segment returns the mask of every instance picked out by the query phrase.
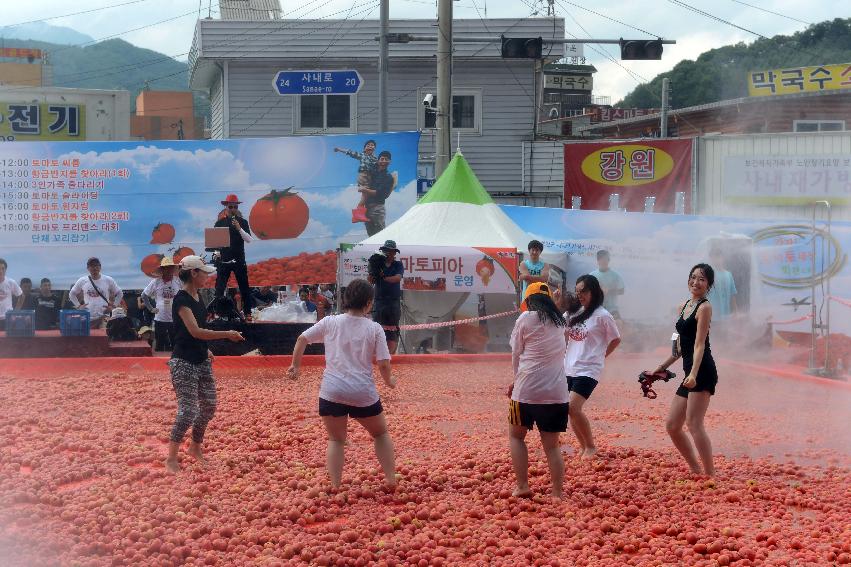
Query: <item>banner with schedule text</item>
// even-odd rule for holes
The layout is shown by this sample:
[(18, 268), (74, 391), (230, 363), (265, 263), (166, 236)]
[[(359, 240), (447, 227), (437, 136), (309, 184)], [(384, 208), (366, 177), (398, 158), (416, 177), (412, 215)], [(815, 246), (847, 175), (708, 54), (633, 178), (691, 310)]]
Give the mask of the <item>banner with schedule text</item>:
[(238, 196), (240, 214), (248, 221), (254, 241), (244, 245), (251, 286), (335, 282), (337, 243), (363, 240), (367, 235), (364, 222), (353, 222), (352, 212), (361, 199), (360, 187), (370, 182), (358, 174), (366, 141), (374, 141), (374, 157), (386, 151), (382, 173), (394, 180), (384, 203), (386, 225), (396, 220), (416, 202), (418, 132), (401, 133), (249, 139), (136, 142), (30, 142), (0, 143), (0, 256), (9, 263), (8, 276), (14, 280), (50, 278), (57, 289), (66, 288), (86, 273), (86, 259), (93, 256), (101, 259), (104, 274), (111, 275), (123, 289), (143, 289), (162, 257), (205, 253), (204, 231), (228, 212), (221, 202), (230, 194)]
[(571, 207), (572, 197), (581, 197), (581, 209), (610, 210), (610, 195), (617, 194), (619, 201), (618, 208), (631, 212), (644, 212), (646, 197), (655, 197), (654, 212), (675, 212), (677, 193), (683, 193), (685, 213), (691, 211), (693, 139), (654, 140), (650, 139), (635, 140), (598, 142), (569, 142), (564, 145), (564, 201), (566, 209)]
[[(403, 263), (405, 271), (401, 287), (405, 290), (516, 294), (518, 266), (518, 255), (516, 249), (500, 248), (409, 246), (399, 245), (400, 251), (395, 258)], [(374, 245), (344, 244), (340, 246), (342, 251), (342, 270), (340, 282), (344, 287), (357, 278), (368, 278), (368, 258), (378, 251)]]

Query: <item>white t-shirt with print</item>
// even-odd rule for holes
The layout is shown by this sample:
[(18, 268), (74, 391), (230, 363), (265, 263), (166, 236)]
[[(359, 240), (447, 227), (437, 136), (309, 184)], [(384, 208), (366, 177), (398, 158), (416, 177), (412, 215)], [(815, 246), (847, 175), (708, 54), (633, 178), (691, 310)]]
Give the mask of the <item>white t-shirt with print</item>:
[(176, 277), (167, 282), (161, 278), (155, 278), (143, 289), (143, 294), (154, 299), (157, 312), (154, 317), (155, 321), (167, 323), (173, 322), (172, 309), (172, 303), (173, 299), (182, 288), (180, 281)]
[(611, 341), (620, 337), (619, 331), (612, 315), (604, 307), (598, 307), (588, 319), (576, 326), (568, 327), (566, 333), (568, 338), (567, 349), (564, 359), (564, 375), (573, 377), (582, 376), (589, 377), (599, 381), (600, 376), (603, 370), (606, 351)]
[(510, 341), (513, 357), (519, 359), (511, 400), (533, 404), (544, 404), (567, 403), (569, 394), (564, 374), (563, 361), (565, 353), (565, 328), (558, 327), (549, 321), (542, 322), (537, 312), (523, 312), (518, 318), (513, 329)]
[[(84, 276), (78, 279), (72, 288), (70, 294), (70, 298), (75, 306), (79, 306), (79, 292), (83, 293), (85, 303), (92, 319), (97, 319), (104, 316), (108, 303), (103, 299), (105, 298), (111, 301), (113, 305), (118, 305), (121, 301), (123, 297), (123, 293), (114, 280), (110, 277), (102, 274), (97, 280), (93, 280), (88, 276)], [(95, 286), (91, 285), (93, 281)]]
[(14, 309), (14, 297), (18, 297), (23, 293), (16, 281), (9, 278), (5, 278), (0, 284), (0, 320), (5, 320), (7, 311)]
[(326, 366), (320, 386), (320, 398), (333, 402), (358, 407), (367, 407), (379, 401), (379, 396), (373, 375), (373, 361), (391, 360), (382, 326), (368, 318), (343, 314), (325, 317), (301, 334), (311, 343), (324, 342)]

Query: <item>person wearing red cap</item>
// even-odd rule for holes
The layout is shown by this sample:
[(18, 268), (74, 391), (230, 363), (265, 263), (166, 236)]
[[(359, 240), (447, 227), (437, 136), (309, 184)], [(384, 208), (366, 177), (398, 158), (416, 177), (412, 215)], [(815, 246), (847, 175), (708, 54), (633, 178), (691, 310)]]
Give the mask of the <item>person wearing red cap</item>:
[(235, 194), (230, 194), (222, 203), (227, 209), (226, 215), (215, 223), (215, 227), (230, 229), (230, 246), (221, 250), (221, 259), (217, 266), (216, 289), (216, 297), (223, 297), (231, 273), (234, 273), (243, 302), (243, 311), (246, 317), (250, 317), (252, 305), (245, 254), (245, 244), (252, 241), (249, 224), (240, 211), (238, 206), (241, 202)]

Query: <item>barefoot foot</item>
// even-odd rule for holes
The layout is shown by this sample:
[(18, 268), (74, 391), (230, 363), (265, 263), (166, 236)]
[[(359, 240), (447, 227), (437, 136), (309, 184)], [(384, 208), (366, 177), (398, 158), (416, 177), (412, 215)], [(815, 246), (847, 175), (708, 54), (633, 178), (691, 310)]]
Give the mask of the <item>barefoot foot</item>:
[(523, 487), (518, 487), (512, 492), (512, 496), (520, 498), (527, 498), (532, 496), (532, 490), (527, 486)]
[(582, 454), (582, 459), (587, 460), (593, 459), (596, 455), (597, 451), (596, 447), (591, 447), (585, 449)]
[(175, 474), (179, 472), (179, 464), (177, 459), (167, 458), (164, 463), (166, 471), (172, 474)]
[(205, 466), (207, 465), (207, 461), (202, 452), (201, 445), (191, 442), (187, 451), (187, 453), (195, 459), (200, 465)]

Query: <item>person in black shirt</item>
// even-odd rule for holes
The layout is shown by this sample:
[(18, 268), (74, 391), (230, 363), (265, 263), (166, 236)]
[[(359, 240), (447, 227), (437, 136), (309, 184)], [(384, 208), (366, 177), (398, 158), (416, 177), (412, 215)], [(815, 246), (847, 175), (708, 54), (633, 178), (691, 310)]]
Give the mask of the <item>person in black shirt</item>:
[(207, 310), (199, 298), (198, 289), (204, 285), (210, 273), (215, 271), (214, 267), (206, 265), (200, 257), (192, 255), (183, 258), (180, 263), (179, 277), (185, 287), (173, 298), (172, 311), (175, 330), (174, 346), (169, 364), (173, 386), (177, 397), (177, 415), (171, 432), (168, 456), (164, 465), (171, 474), (179, 472), (178, 450), (188, 429), (192, 427), (192, 441), (187, 452), (202, 464), (206, 463), (202, 451), (204, 433), (215, 412), (217, 400), (215, 383), (212, 372), (212, 356), (207, 345), (208, 340), (226, 339), (236, 342), (244, 341), (243, 335), (236, 330), (218, 331), (205, 329)]
[(401, 281), (404, 275), (404, 267), (402, 263), (394, 258), (399, 251), (394, 240), (387, 240), (380, 249), (386, 258), (383, 274), (378, 277), (369, 276), (369, 281), (375, 285), (375, 297), (373, 311), (373, 320), (383, 325), (388, 348), (391, 354), (395, 354), (399, 337), (399, 324), (401, 317)]
[(368, 219), (366, 226), (367, 234), (371, 236), (383, 230), (386, 224), (386, 213), (385, 202), (392, 192), (396, 183), (396, 177), (387, 171), (392, 157), (390, 151), (382, 151), (379, 156), (375, 170), (372, 174), (370, 188), (362, 188), (362, 192), (366, 195), (365, 205), (367, 210), (366, 215)]
[(36, 330), (47, 330), (54, 329), (58, 326), (59, 316), (59, 311), (63, 306), (61, 295), (52, 291), (51, 282), (48, 278), (43, 278), (40, 283), (39, 293), (31, 296), (31, 307), (23, 307), (26, 309), (35, 309), (35, 326)]
[(16, 304), (16, 309), (21, 310), (35, 310), (34, 297), (32, 290), (32, 279), (25, 277), (20, 279), (19, 283), (22, 293), (17, 299)]
[(230, 246), (222, 249), (220, 261), (217, 268), (216, 289), (216, 297), (223, 296), (231, 273), (234, 273), (243, 302), (242, 308), (246, 318), (250, 317), (253, 303), (249, 285), (245, 253), (245, 243), (252, 241), (251, 233), (248, 221), (244, 218), (239, 210), (240, 202), (235, 194), (230, 194), (222, 203), (227, 209), (227, 214), (213, 225), (220, 228), (228, 227), (230, 231)]
[(264, 286), (257, 291), (253, 292), (253, 300), (255, 304), (264, 307), (270, 306), (278, 301), (278, 293), (272, 290), (272, 286)]

